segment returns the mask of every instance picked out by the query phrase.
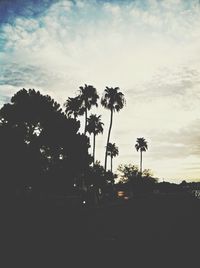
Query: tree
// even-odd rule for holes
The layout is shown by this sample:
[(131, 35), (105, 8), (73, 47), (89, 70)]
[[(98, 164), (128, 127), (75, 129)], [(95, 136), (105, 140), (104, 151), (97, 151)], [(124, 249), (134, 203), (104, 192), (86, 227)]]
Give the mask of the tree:
[(158, 182), (158, 178), (155, 178), (153, 174), (153, 171), (150, 169), (144, 169), (142, 173), (142, 177), (144, 181), (145, 180), (146, 183), (150, 184), (154, 184)]
[(153, 177), (153, 173), (151, 169), (144, 169), (142, 173), (142, 176), (148, 178)]
[(117, 87), (113, 88), (106, 87), (106, 88), (104, 91), (103, 98), (102, 96), (101, 102), (102, 106), (107, 109), (110, 110), (111, 113), (110, 118), (110, 123), (107, 140), (105, 156), (105, 171), (107, 167), (107, 152), (108, 144), (110, 140), (110, 137), (113, 120), (113, 114), (115, 111), (119, 112), (124, 106), (125, 105), (125, 101), (124, 94), (118, 91), (121, 90)]
[(96, 88), (95, 88), (91, 85), (86, 85), (86, 83), (84, 87), (79, 87), (80, 89), (78, 98), (80, 99), (80, 107), (82, 111), (82, 108), (85, 114), (85, 127), (84, 134), (86, 134), (87, 120), (87, 113), (91, 108), (93, 106), (98, 106), (97, 101), (99, 97), (97, 93)]
[(81, 100), (79, 96), (73, 98), (69, 97), (67, 100), (64, 105), (65, 107), (65, 111), (67, 115), (70, 118), (72, 114), (75, 120), (77, 118), (77, 116), (82, 115), (84, 114), (84, 110), (81, 106)]
[(95, 141), (96, 135), (101, 134), (99, 133), (103, 133), (103, 125), (104, 125), (101, 121), (101, 116), (98, 116), (94, 114), (91, 114), (87, 121), (86, 131), (90, 134), (94, 133), (93, 134), (93, 166), (95, 162)]
[(88, 193), (92, 193), (93, 191), (95, 203), (98, 203), (103, 196), (103, 194), (111, 180), (111, 176), (105, 170), (103, 166), (101, 166), (99, 161), (96, 161), (93, 166), (90, 166), (86, 177), (86, 182), (88, 190)]
[(120, 172), (120, 180), (125, 186), (127, 188), (133, 193), (134, 192), (140, 192), (143, 188), (143, 180), (141, 180), (141, 175), (137, 166), (132, 164), (122, 164), (118, 167), (118, 171)]
[(107, 148), (108, 146), (107, 151), (108, 155), (111, 157), (111, 173), (113, 169), (113, 157), (116, 157), (119, 153), (118, 147), (116, 147), (115, 143), (108, 143)]
[(106, 180), (105, 171), (103, 166), (101, 166), (99, 161), (96, 161), (93, 166), (90, 166), (88, 170), (87, 179), (87, 185), (91, 186), (92, 185), (98, 190), (99, 188), (103, 189), (106, 183), (107, 183)]
[(142, 174), (142, 152), (145, 152), (148, 148), (147, 142), (143, 137), (141, 138), (137, 138), (136, 142), (135, 147), (137, 151), (140, 151), (140, 171)]
[[(29, 184), (31, 179), (28, 175), (28, 170), (30, 169), (29, 154), (28, 149), (24, 141), (24, 130), (12, 127), (4, 123), (0, 125), (0, 163), (1, 167), (0, 188), (0, 196), (9, 197), (14, 194), (13, 192), (22, 185), (28, 184)], [(38, 174), (36, 166), (31, 175)]]
[(121, 181), (123, 182), (127, 182), (130, 178), (134, 177), (138, 177), (139, 175), (139, 171), (137, 166), (136, 165), (128, 164), (121, 164), (120, 166), (119, 164), (118, 170), (121, 174)]
[[(84, 171), (85, 167), (89, 167), (90, 161), (90, 156), (88, 155), (89, 139), (84, 135), (77, 134), (80, 126), (79, 122), (66, 116), (62, 111), (59, 104), (48, 96), (41, 95), (39, 91), (22, 89), (11, 98), (11, 103), (5, 104), (0, 111), (1, 124), (0, 129), (1, 143), (5, 142), (5, 150), (0, 152), (0, 157), (2, 164), (8, 167), (11, 171), (16, 167), (17, 172), (10, 172), (9, 177), (15, 177), (16, 181), (23, 177), (24, 181), (28, 179), (31, 184), (36, 182), (41, 184), (40, 178), (47, 178), (45, 185), (49, 185), (52, 181), (52, 189), (58, 188), (63, 191), (72, 186), (74, 178), (81, 175)], [(9, 163), (9, 157), (4, 157), (5, 153), (11, 158), (16, 157)], [(21, 162), (16, 166), (15, 161)], [(2, 140), (6, 135), (7, 139)], [(4, 173), (7, 174), (6, 168)]]
[(155, 190), (155, 183), (157, 183), (157, 179), (153, 177), (151, 170), (147, 169), (144, 170), (142, 174), (139, 171), (138, 167), (134, 165), (130, 164), (126, 165), (120, 165), (118, 168), (119, 173), (120, 171), (120, 175), (122, 183), (124, 183), (133, 191), (131, 192), (140, 193), (144, 193), (151, 192), (154, 188)]

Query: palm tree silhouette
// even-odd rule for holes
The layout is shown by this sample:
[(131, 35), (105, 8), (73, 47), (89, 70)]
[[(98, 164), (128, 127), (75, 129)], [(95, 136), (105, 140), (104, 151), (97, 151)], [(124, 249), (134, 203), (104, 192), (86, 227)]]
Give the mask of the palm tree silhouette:
[(72, 114), (75, 120), (77, 118), (77, 116), (82, 115), (84, 114), (84, 110), (81, 106), (81, 100), (79, 96), (72, 98), (70, 96), (64, 104), (65, 108), (66, 115), (70, 118)]
[(140, 138), (137, 138), (136, 142), (135, 147), (137, 151), (140, 151), (140, 171), (142, 174), (142, 152), (144, 152), (149, 149), (148, 148), (147, 142), (144, 138), (144, 137)]
[(85, 127), (84, 134), (86, 134), (87, 118), (87, 113), (91, 108), (91, 107), (95, 105), (96, 107), (98, 106), (97, 101), (99, 97), (97, 93), (96, 88), (95, 88), (91, 85), (86, 85), (86, 83), (84, 87), (79, 87), (80, 89), (79, 93), (80, 93), (78, 97), (80, 98), (81, 106), (81, 107), (84, 111), (85, 115)]
[(108, 154), (111, 158), (111, 173), (113, 169), (113, 157), (116, 157), (119, 153), (118, 147), (116, 147), (115, 143), (108, 143), (107, 148), (107, 152)]
[(101, 134), (99, 133), (103, 133), (103, 125), (104, 125), (101, 121), (101, 117), (100, 115), (98, 116), (94, 114), (91, 114), (89, 118), (88, 117), (87, 122), (86, 131), (90, 134), (94, 133), (93, 134), (93, 166), (95, 162), (95, 141), (96, 135)]
[(121, 110), (124, 106), (125, 105), (125, 101), (124, 94), (120, 92), (118, 87), (112, 88), (106, 87), (106, 89), (104, 91), (103, 98), (102, 96), (101, 102), (102, 106), (107, 109), (111, 111), (110, 124), (108, 133), (106, 149), (105, 156), (105, 171), (107, 167), (107, 153), (108, 145), (110, 138), (111, 131), (113, 119), (113, 112), (117, 111), (117, 112)]

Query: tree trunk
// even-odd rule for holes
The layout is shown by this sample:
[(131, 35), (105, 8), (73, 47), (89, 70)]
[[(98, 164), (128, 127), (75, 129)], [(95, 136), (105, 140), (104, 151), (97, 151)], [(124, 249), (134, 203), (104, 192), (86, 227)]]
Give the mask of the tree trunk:
[(113, 157), (111, 155), (111, 173), (113, 169)]
[(95, 137), (96, 135), (94, 133), (93, 140), (93, 165), (94, 167), (95, 159)]
[(140, 150), (140, 171), (142, 175), (142, 150)]
[(85, 128), (84, 133), (86, 136), (86, 132), (87, 122), (87, 109), (85, 109)]
[[(87, 187), (85, 181), (85, 171), (84, 173), (83, 179), (82, 183), (83, 181), (82, 189), (86, 191), (87, 189)], [(85, 128), (84, 133), (86, 136), (86, 132), (87, 120), (87, 107), (85, 110)]]
[(105, 158), (105, 172), (107, 168), (107, 147), (110, 139), (110, 135), (112, 126), (113, 116), (113, 109), (111, 109), (111, 113), (110, 124), (108, 134), (106, 147)]

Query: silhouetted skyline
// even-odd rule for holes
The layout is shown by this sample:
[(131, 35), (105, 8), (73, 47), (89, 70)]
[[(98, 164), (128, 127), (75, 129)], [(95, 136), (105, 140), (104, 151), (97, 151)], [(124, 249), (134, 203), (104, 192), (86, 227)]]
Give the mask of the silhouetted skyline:
[[(62, 105), (69, 97), (74, 97), (78, 91), (79, 86), (86, 84), (93, 85), (101, 97), (106, 86), (111, 87), (119, 87), (125, 95), (127, 104), (115, 117), (110, 140), (119, 147), (119, 154), (113, 161), (114, 172), (120, 163), (130, 163), (139, 165), (139, 158), (134, 146), (137, 137), (144, 137), (148, 141), (149, 149), (145, 154), (143, 167), (152, 169), (156, 177), (172, 180), (195, 179), (200, 177), (200, 152), (199, 148), (200, 134), (200, 74), (199, 70), (200, 64), (199, 48), (200, 42), (200, 31), (199, 0), (178, 0), (110, 1), (71, 1), (63, 0), (33, 1), (21, 0), (11, 1), (7, 0), (0, 3), (0, 106), (8, 102), (10, 97), (22, 88), (35, 88), (43, 94), (49, 94)], [(96, 142), (96, 159), (104, 163), (106, 141), (110, 119), (107, 111), (99, 106), (98, 111), (93, 107), (90, 113), (102, 115), (101, 119), (104, 124), (104, 134), (97, 137)], [(81, 132), (85, 131), (83, 122)], [(82, 123), (85, 117), (80, 117)]]

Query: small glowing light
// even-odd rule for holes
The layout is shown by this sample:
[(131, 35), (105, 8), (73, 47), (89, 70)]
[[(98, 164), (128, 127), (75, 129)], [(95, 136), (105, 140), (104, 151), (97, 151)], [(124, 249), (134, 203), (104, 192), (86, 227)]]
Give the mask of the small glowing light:
[(86, 204), (86, 201), (84, 199), (83, 204)]
[(73, 186), (76, 187), (76, 186), (75, 182)]
[(127, 200), (130, 198), (126, 196), (125, 195), (124, 199)]
[(125, 193), (123, 192), (125, 191), (118, 191), (117, 195), (118, 193), (118, 197), (123, 197)]
[(95, 185), (91, 184), (91, 188), (92, 187)]

